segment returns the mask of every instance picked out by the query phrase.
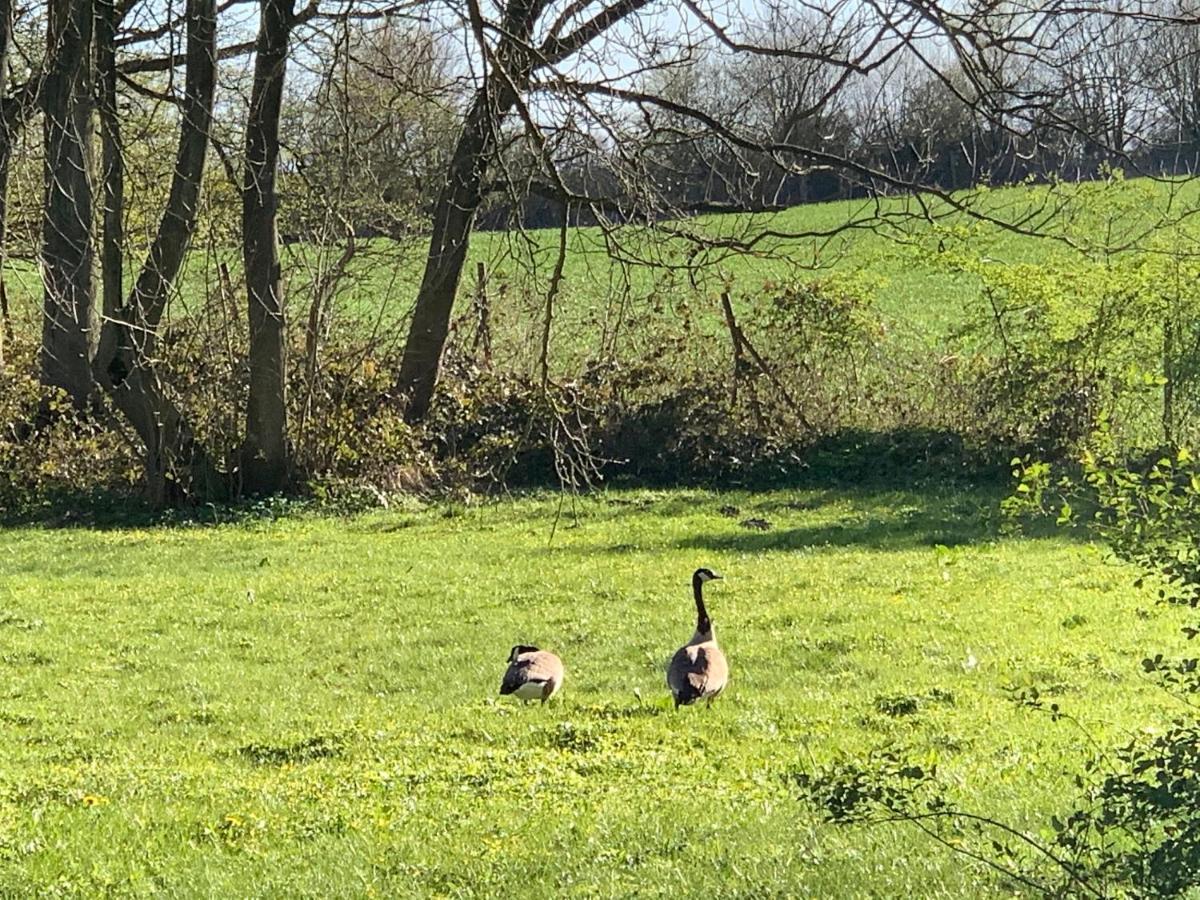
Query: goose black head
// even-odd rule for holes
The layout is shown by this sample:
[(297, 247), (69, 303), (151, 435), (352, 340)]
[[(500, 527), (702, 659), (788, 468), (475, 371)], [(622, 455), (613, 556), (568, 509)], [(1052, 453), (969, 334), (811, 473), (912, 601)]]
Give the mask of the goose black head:
[(531, 645), (515, 645), (510, 652), (509, 661), (511, 663), (515, 662), (521, 654), (531, 652), (537, 652), (539, 648)]
[(703, 583), (712, 580), (718, 580), (722, 578), (720, 574), (714, 572), (710, 569), (702, 567), (694, 571), (693, 582)]

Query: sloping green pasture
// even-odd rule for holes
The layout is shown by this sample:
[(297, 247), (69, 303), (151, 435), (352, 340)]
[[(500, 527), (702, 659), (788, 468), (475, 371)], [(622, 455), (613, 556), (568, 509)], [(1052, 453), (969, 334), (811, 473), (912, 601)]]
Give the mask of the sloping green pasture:
[[(961, 241), (966, 253), (998, 264), (1085, 258), (1079, 254), (1158, 242), (1184, 249), (1197, 244), (1191, 218), (1200, 205), (1197, 185), (1190, 181), (1119, 180), (1074, 185), (1027, 185), (961, 195), (965, 213), (935, 199), (904, 197), (804, 205), (776, 214), (707, 216), (670, 226), (691, 233), (745, 240), (768, 229), (780, 236), (757, 242), (750, 253), (713, 250), (694, 258), (701, 266), (694, 289), (681, 268), (691, 258), (691, 243), (630, 227), (610, 233), (595, 227), (570, 229), (561, 295), (556, 307), (553, 343), (557, 364), (568, 367), (599, 352), (601, 342), (618, 328), (630, 352), (666, 331), (695, 339), (725, 335), (716, 295), (728, 284), (739, 308), (749, 309), (769, 282), (787, 278), (853, 277), (876, 296), (885, 325), (907, 340), (932, 345), (961, 323), (979, 295), (979, 282), (947, 265), (937, 250)], [(475, 293), (477, 262), (487, 270), (498, 356), (516, 365), (527, 364), (540, 337), (545, 287), (557, 254), (559, 233), (554, 229), (517, 233), (476, 233), (460, 292), (464, 301)], [(383, 239), (361, 240), (337, 293), (337, 311), (344, 324), (363, 334), (401, 336), (420, 278), (428, 245), (419, 237), (405, 244)], [(175, 313), (198, 313), (209, 298), (222, 307), (217, 263), (224, 262), (237, 283), (241, 260), (237, 249), (215, 250), (207, 239), (197, 239), (179, 290)], [(319, 248), (299, 242), (282, 248), (292, 323), (303, 326), (314, 280), (342, 254), (342, 247)], [(19, 260), (10, 263), (8, 286), (19, 324), (35, 330), (40, 287), (32, 263)], [(141, 260), (135, 251), (126, 270), (132, 279)]]

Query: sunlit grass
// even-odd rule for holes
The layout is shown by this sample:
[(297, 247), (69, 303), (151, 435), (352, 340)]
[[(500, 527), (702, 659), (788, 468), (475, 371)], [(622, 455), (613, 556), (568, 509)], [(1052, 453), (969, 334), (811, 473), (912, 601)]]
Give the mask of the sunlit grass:
[[(626, 350), (632, 353), (662, 330), (688, 329), (691, 336), (724, 335), (717, 294), (728, 285), (737, 305), (753, 304), (768, 283), (782, 278), (826, 279), (833, 273), (858, 277), (872, 288), (885, 326), (904, 340), (935, 344), (962, 323), (980, 294), (978, 282), (916, 249), (950, 230), (969, 234), (972, 248), (995, 263), (1019, 263), (1079, 252), (1070, 245), (1143, 246), (1154, 233), (1195, 244), (1198, 238), (1190, 223), (1200, 204), (1197, 180), (1159, 181), (1132, 179), (1078, 184), (1028, 185), (958, 194), (971, 214), (929, 198), (864, 199), (803, 205), (776, 214), (708, 216), (670, 226), (703, 234), (745, 238), (766, 229), (793, 236), (763, 242), (748, 254), (712, 252), (704, 256), (695, 289), (680, 267), (691, 258), (692, 245), (633, 227), (607, 234), (597, 227), (572, 228), (553, 332), (556, 363), (568, 367), (601, 354), (601, 343), (618, 327)], [(559, 246), (557, 229), (475, 233), (460, 288), (459, 315), (476, 289), (476, 265), (482, 262), (487, 273), (498, 359), (519, 367), (533, 359), (540, 336), (545, 286)], [(336, 295), (339, 327), (396, 340), (403, 335), (425, 262), (426, 239), (418, 236), (403, 244), (385, 239), (362, 240)], [(218, 252), (197, 244), (188, 261), (173, 310), (175, 315), (197, 313), (208, 299), (218, 300), (217, 267), (223, 261), (237, 282), (242, 261), (236, 247)], [(343, 250), (296, 243), (281, 248), (290, 320), (300, 327), (305, 323), (314, 274), (328, 268)], [(32, 261), (10, 261), (7, 285), (19, 324), (35, 330), (41, 289)], [(1016, 224), (1012, 230), (990, 222), (989, 218)], [(127, 266), (132, 279), (138, 259)]]
[[(1179, 648), (1175, 615), (1129, 587), (1130, 576), (1092, 545), (1063, 538), (999, 538), (992, 496), (970, 491), (862, 491), (745, 493), (619, 492), (566, 504), (536, 497), (477, 506), (416, 506), (341, 520), (307, 517), (226, 525), (135, 530), (15, 529), (0, 534), (0, 894), (228, 896), (509, 895), (977, 896), (995, 886), (989, 876), (899, 828), (837, 830), (795, 799), (788, 776), (839, 756), (886, 746), (937, 763), (962, 804), (1022, 825), (1035, 825), (1074, 795), (1069, 776), (1091, 752), (1081, 732), (1016, 705), (1009, 689), (1033, 685), (1082, 718), (1102, 745), (1163, 721), (1174, 709), (1138, 672), (1143, 652)], [(709, 603), (734, 674), (729, 691), (710, 709), (671, 710), (662, 669), (693, 626), (688, 577), (702, 563), (725, 572)], [(524, 706), (496, 696), (509, 645), (521, 641), (556, 650), (569, 670), (560, 703)], [(748, 516), (768, 520), (766, 532), (741, 526)]]

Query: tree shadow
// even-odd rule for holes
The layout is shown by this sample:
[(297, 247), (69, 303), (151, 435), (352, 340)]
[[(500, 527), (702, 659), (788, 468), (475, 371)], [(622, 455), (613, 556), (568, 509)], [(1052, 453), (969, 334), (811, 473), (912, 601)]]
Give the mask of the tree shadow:
[(951, 547), (994, 540), (997, 534), (983, 522), (975, 524), (937, 522), (933, 517), (919, 522), (883, 516), (869, 516), (856, 521), (775, 529), (770, 531), (747, 531), (732, 533), (698, 535), (676, 542), (678, 548), (742, 552), (765, 552), (819, 548), (858, 547), (887, 551), (940, 546)]
[(160, 527), (202, 527), (278, 519), (312, 509), (312, 501), (306, 497), (280, 495), (260, 499), (250, 498), (234, 503), (210, 503), (164, 507), (153, 505), (140, 495), (115, 491), (57, 492), (32, 503), (14, 508), (0, 508), (0, 528), (17, 528), (22, 527), (52, 529), (84, 528), (100, 531), (114, 531)]
[(0, 528), (30, 527), (34, 528), (63, 529), (80, 527), (101, 530), (116, 530), (147, 527), (163, 523), (162, 510), (157, 511), (139, 498), (112, 492), (95, 491), (74, 493), (57, 492), (20, 505), (9, 507), (0, 506)]
[[(558, 496), (559, 502), (521, 510), (530, 522), (555, 522), (558, 528), (570, 529), (604, 512), (673, 518), (702, 511), (723, 513), (734, 524), (754, 517), (770, 521), (768, 530), (696, 535), (680, 545), (700, 548), (763, 551), (829, 545), (886, 548), (963, 544), (993, 539), (999, 535), (998, 502), (1009, 490), (1010, 473), (997, 448), (985, 455), (969, 448), (958, 434), (936, 429), (903, 428), (880, 432), (845, 430), (812, 442), (792, 457), (792, 465), (773, 468), (770, 478), (751, 465), (711, 478), (690, 478), (686, 472), (667, 479), (616, 478), (609, 485), (629, 490), (626, 494), (580, 492), (578, 499), (572, 494), (547, 494), (549, 486), (497, 491), (491, 499)], [(19, 509), (0, 509), (0, 527), (81, 528), (113, 530), (167, 526), (199, 527), (272, 520), (307, 512), (336, 516), (368, 512), (366, 507), (323, 506), (305, 495), (167, 509), (155, 508), (131, 492), (58, 492)], [(849, 501), (860, 508), (833, 523), (790, 525), (786, 520)], [(1037, 536), (1068, 534), (1047, 523), (1036, 523), (1025, 533)], [(373, 524), (369, 531), (397, 530), (413, 522)], [(639, 549), (640, 545), (617, 544), (606, 552), (619, 553)], [(444, 514), (456, 514), (457, 506), (448, 504)]]
[(688, 467), (686, 460), (656, 456), (641, 458), (629, 448), (611, 447), (607, 455), (624, 461), (610, 465), (605, 474), (609, 485), (632, 488), (692, 488), (754, 491), (795, 488), (863, 487), (905, 489), (954, 484), (964, 487), (1007, 485), (1011, 477), (1009, 462), (1019, 449), (995, 445), (977, 446), (952, 429), (906, 426), (887, 429), (845, 428), (832, 433), (782, 444), (735, 460), (719, 453), (701, 464), (702, 472)]
[[(998, 507), (1004, 492), (993, 489), (908, 491), (844, 490), (829, 489), (794, 500), (778, 499), (751, 505), (729, 520), (735, 530), (710, 531), (679, 540), (674, 546), (685, 549), (756, 553), (807, 549), (854, 547), (883, 551), (899, 551), (925, 547), (952, 547), (990, 542), (1006, 536), (1005, 522)], [(1085, 540), (1086, 535), (1077, 530), (1063, 530), (1048, 520), (1022, 524), (1021, 536), (1037, 538), (1052, 537)], [(832, 521), (792, 524), (786, 520), (800, 514), (815, 517), (831, 506), (845, 507), (848, 500), (850, 507)], [(746, 527), (754, 522), (759, 528)]]

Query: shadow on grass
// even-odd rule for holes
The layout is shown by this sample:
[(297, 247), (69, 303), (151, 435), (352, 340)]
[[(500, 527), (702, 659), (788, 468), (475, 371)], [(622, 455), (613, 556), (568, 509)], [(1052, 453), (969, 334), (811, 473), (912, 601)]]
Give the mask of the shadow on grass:
[[(985, 454), (968, 448), (957, 433), (908, 428), (882, 432), (847, 430), (788, 452), (786, 460), (758, 461), (716, 477), (700, 478), (684, 471), (662, 478), (615, 477), (610, 486), (645, 490), (645, 496), (607, 496), (601, 501), (613, 509), (668, 518), (692, 514), (713, 504), (712, 492), (734, 491), (751, 497), (743, 502), (746, 517), (789, 518), (794, 512), (815, 511), (837, 500), (876, 507), (836, 523), (690, 538), (686, 546), (766, 551), (823, 545), (889, 548), (942, 544), (948, 546), (992, 539), (998, 535), (995, 508), (1009, 488), (1008, 452), (994, 449)], [(275, 497), (233, 504), (210, 504), (159, 510), (131, 493), (81, 493), (47, 496), (17, 509), (0, 509), (0, 527), (86, 528), (108, 530), (165, 526), (209, 526), (272, 520), (304, 513), (338, 516), (367, 511), (367, 507), (329, 507), (306, 497)], [(576, 498), (567, 493), (542, 509), (525, 509), (522, 514), (532, 520), (557, 520), (564, 529), (577, 524)], [(752, 499), (758, 490), (774, 496), (790, 491), (805, 492), (791, 499)], [(413, 524), (409, 522), (374, 526), (372, 530), (396, 530)], [(528, 496), (525, 492), (496, 492), (496, 498)], [(530, 487), (535, 496), (543, 496), (552, 486)], [(457, 514), (452, 503), (445, 508), (446, 515)], [(1055, 529), (1041, 526), (1042, 535)], [(883, 503), (894, 509), (878, 511)]]
[(14, 507), (0, 507), (0, 527), (16, 527), (122, 529), (146, 527), (163, 523), (165, 517), (163, 510), (156, 510), (137, 497), (106, 492), (73, 493), (58, 492)]
[(802, 451), (804, 467), (796, 482), (815, 487), (831, 486), (912, 489), (930, 486), (943, 486), (1008, 488), (1010, 480), (1010, 461), (1015, 454), (1014, 449), (991, 446), (982, 449), (969, 446), (960, 434), (942, 429), (906, 427), (883, 431), (847, 429), (817, 440)]
[(935, 516), (922, 517), (918, 520), (896, 519), (884, 516), (870, 516), (854, 522), (839, 522), (821, 525), (792, 527), (768, 531), (698, 535), (676, 542), (679, 548), (747, 552), (764, 552), (825, 547), (861, 547), (890, 551), (939, 546), (951, 547), (994, 540), (998, 533), (984, 522), (966, 523), (939, 522)]
[[(998, 506), (1005, 492), (994, 488), (959, 489), (940, 487), (921, 491), (829, 490), (797, 501), (777, 500), (748, 507), (729, 519), (734, 530), (698, 534), (675, 542), (678, 548), (755, 553), (829, 547), (858, 547), (884, 551), (897, 551), (925, 547), (951, 547), (990, 542), (1005, 536), (1004, 521)], [(1020, 534), (1025, 537), (1088, 539), (1082, 531), (1060, 529), (1048, 520), (1023, 524)], [(797, 515), (820, 516), (825, 508), (835, 504), (844, 510), (836, 520), (791, 525), (787, 520)], [(767, 529), (748, 529), (746, 516), (757, 517), (766, 515)], [(852, 508), (844, 509), (847, 500)]]
[(315, 735), (290, 743), (273, 745), (253, 743), (240, 747), (235, 751), (236, 755), (254, 764), (280, 766), (296, 764), (340, 756), (343, 748), (343, 741), (339, 736), (323, 735)]
[[(0, 528), (29, 527), (55, 529), (84, 528), (103, 531), (177, 526), (198, 527), (273, 520), (315, 510), (316, 506), (310, 498), (298, 496), (276, 496), (258, 499), (250, 498), (238, 503), (209, 503), (180, 507), (156, 507), (137, 495), (101, 491), (88, 493), (60, 493), (14, 508), (0, 508)], [(330, 516), (339, 512), (329, 509)]]
[[(1007, 486), (1010, 479), (1009, 461), (1016, 453), (1015, 449), (993, 446), (982, 448), (971, 446), (957, 433), (942, 429), (905, 427), (886, 430), (846, 429), (799, 444), (785, 445), (741, 461), (713, 460), (707, 474), (684, 471), (668, 459), (630, 459), (605, 471), (611, 485), (634, 488), (701, 488), (751, 491), (796, 488), (870, 487), (877, 489), (913, 489), (928, 485)], [(611, 449), (610, 455), (620, 457), (622, 448)]]

